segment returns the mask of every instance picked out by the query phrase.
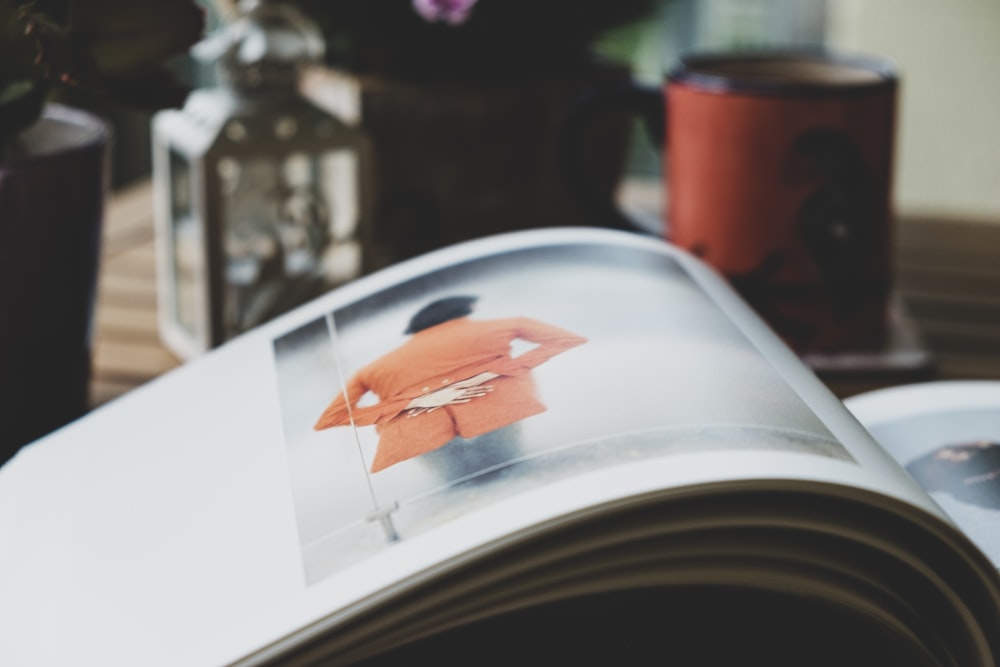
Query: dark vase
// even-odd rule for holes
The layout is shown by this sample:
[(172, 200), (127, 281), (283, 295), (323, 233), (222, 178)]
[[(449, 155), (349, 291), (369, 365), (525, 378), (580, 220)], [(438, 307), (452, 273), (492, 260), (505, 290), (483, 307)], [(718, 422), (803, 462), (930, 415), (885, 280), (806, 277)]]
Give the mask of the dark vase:
[[(313, 88), (313, 97), (320, 105), (357, 122), (369, 138), (372, 151), (373, 226), (366, 251), (366, 269), (371, 270), (450, 244), (503, 232), (549, 226), (607, 226), (615, 222), (571, 189), (562, 177), (564, 150), (560, 143), (564, 124), (574, 107), (597, 91), (620, 88), (632, 80), (629, 68), (619, 64), (589, 58), (559, 71), (495, 80), (417, 82), (373, 75), (357, 76), (337, 71)], [(624, 115), (609, 116), (607, 121), (589, 128), (586, 150), (574, 151), (586, 159), (590, 181), (609, 202), (620, 179), (627, 157), (631, 128)]]
[(106, 124), (88, 113), (55, 104), (47, 106), (42, 118), (20, 137), (20, 155), (0, 161), (0, 463), (7, 460), (23, 445), (84, 414), (88, 408), (93, 317), (99, 261), (102, 218), (108, 179), (107, 152), (111, 134)]

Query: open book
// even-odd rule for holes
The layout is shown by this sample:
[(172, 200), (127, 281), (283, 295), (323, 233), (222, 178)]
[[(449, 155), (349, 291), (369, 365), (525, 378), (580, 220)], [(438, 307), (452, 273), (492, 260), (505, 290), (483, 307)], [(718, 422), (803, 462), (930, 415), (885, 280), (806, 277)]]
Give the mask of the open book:
[(1000, 382), (989, 380), (951, 380), (917, 383), (871, 391), (848, 398), (846, 405), (883, 447), (896, 458), (952, 519), (990, 558), (996, 567), (1000, 568)]
[(0, 469), (0, 665), (92, 665), (111, 666), (539, 664), (1000, 665), (1000, 578), (990, 560), (717, 275), (691, 256), (654, 239), (601, 229), (522, 231), (447, 248), (358, 280), (254, 330), (27, 447)]

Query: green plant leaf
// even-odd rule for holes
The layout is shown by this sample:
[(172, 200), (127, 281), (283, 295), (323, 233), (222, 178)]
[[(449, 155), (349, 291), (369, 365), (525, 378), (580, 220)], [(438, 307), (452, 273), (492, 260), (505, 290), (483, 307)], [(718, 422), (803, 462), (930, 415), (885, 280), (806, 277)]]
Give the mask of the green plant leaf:
[(33, 91), (35, 86), (33, 81), (29, 80), (15, 80), (7, 83), (0, 88), (0, 106), (7, 104), (14, 104), (29, 95)]
[(26, 34), (28, 11), (23, 1), (9, 0), (0, 0), (0, 155), (8, 153), (15, 137), (39, 117), (49, 89), (43, 68), (38, 65), (39, 46), (34, 36)]
[(204, 11), (190, 0), (82, 0), (75, 3), (70, 14), (74, 46), (86, 57), (101, 76), (113, 78), (133, 76), (159, 65), (168, 58), (186, 52), (201, 36), (204, 29)]
[(109, 98), (126, 102), (131, 106), (143, 109), (151, 109), (174, 108), (182, 106), (189, 92), (188, 87), (180, 83), (170, 71), (164, 68), (150, 68), (135, 76), (104, 79), (103, 84), (105, 93)]
[(30, 126), (38, 119), (47, 98), (48, 88), (35, 81), (28, 81), (23, 80), (6, 83), (0, 90), (0, 161), (10, 154), (14, 140), (23, 130)]

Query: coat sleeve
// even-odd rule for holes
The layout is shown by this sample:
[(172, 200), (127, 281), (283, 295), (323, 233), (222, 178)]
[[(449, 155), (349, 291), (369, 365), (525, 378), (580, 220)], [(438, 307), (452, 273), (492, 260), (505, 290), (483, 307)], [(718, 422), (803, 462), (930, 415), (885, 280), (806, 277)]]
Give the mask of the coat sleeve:
[(529, 318), (513, 318), (512, 323), (512, 337), (536, 344), (534, 348), (504, 362), (494, 371), (506, 375), (518, 375), (543, 363), (562, 352), (587, 342), (586, 338), (572, 333), (564, 329)]
[(364, 394), (368, 392), (368, 386), (356, 375), (348, 382), (346, 387), (333, 399), (320, 416), (314, 425), (314, 430), (321, 430), (337, 426), (347, 425), (351, 423), (351, 411)]
[(321, 430), (337, 426), (344, 426), (352, 424), (356, 426), (366, 426), (374, 424), (385, 417), (391, 417), (398, 414), (403, 410), (410, 399), (380, 400), (374, 405), (358, 407), (358, 402), (371, 390), (368, 384), (364, 379), (364, 372), (360, 372), (350, 379), (343, 390), (335, 397), (320, 416), (314, 426), (314, 430)]

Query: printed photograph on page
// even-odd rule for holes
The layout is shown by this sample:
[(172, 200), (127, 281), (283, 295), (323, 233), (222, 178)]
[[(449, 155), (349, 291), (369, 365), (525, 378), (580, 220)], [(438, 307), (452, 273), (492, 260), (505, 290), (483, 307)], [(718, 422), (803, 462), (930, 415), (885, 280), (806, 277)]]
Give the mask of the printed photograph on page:
[[(1000, 518), (1000, 384), (988, 382), (932, 383), (901, 388), (900, 403), (890, 400), (892, 389), (848, 399), (847, 403), (878, 442), (903, 465), (913, 478), (928, 492), (941, 508), (987, 555), (996, 566), (1000, 568), (1000, 532), (996, 529)], [(968, 407), (954, 398), (963, 395), (969, 397)]]
[(374, 552), (497, 499), (596, 469), (657, 457), (726, 450), (779, 450), (849, 460), (850, 456), (717, 306), (672, 258), (646, 249), (612, 248), (582, 244), (511, 251), (422, 275), (339, 309), (274, 341), (275, 362), (294, 501), (307, 581), (314, 582)]

